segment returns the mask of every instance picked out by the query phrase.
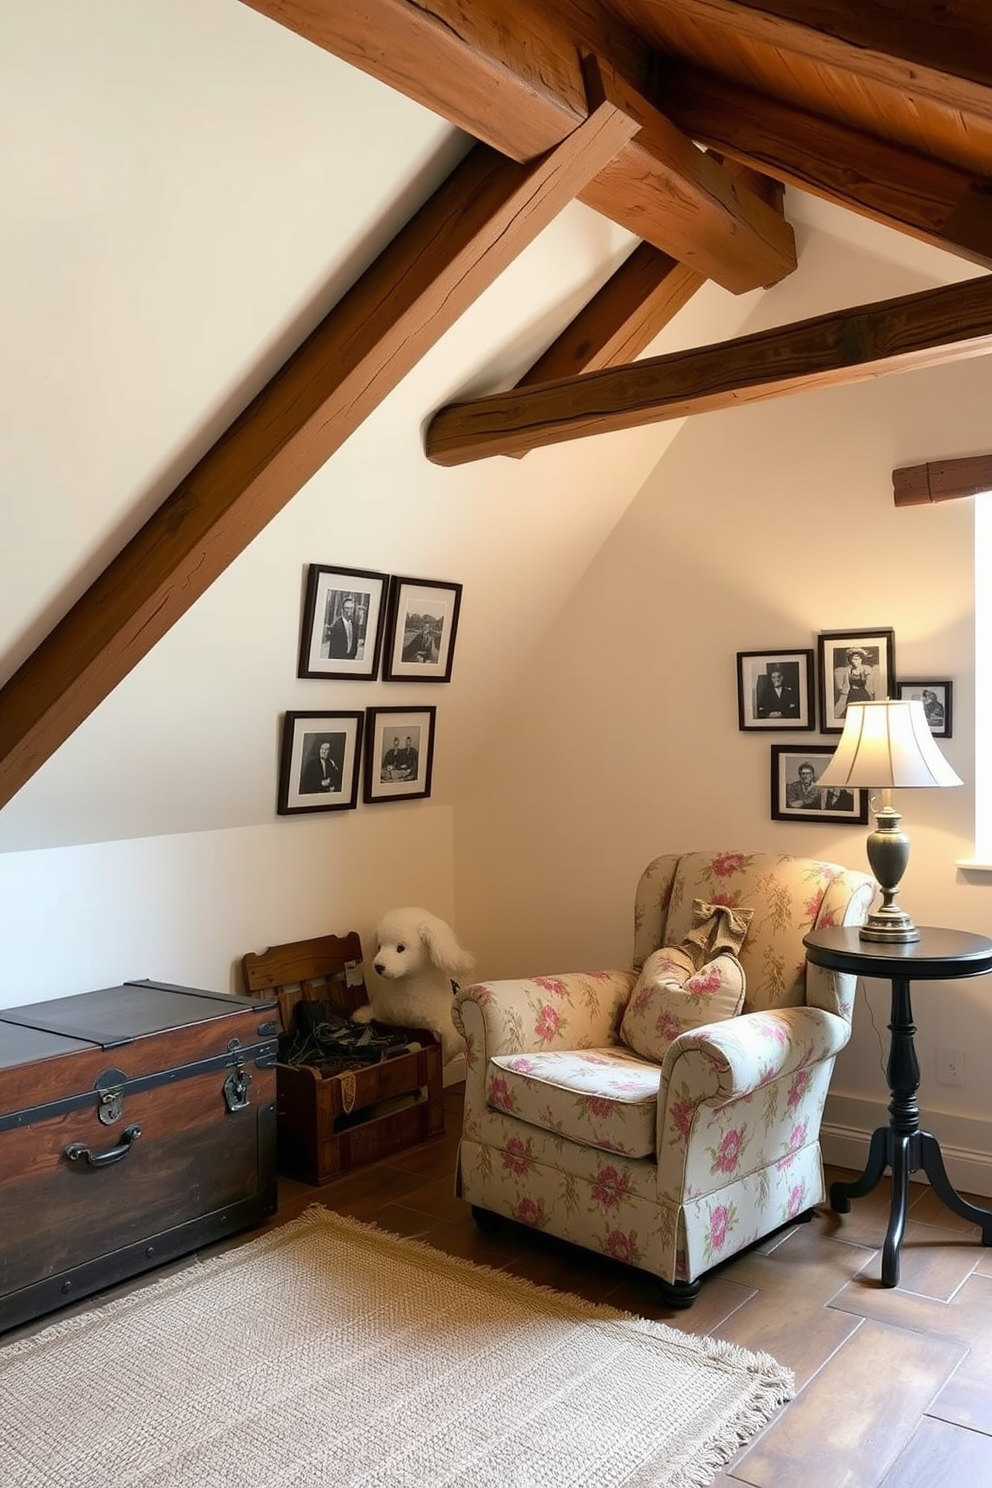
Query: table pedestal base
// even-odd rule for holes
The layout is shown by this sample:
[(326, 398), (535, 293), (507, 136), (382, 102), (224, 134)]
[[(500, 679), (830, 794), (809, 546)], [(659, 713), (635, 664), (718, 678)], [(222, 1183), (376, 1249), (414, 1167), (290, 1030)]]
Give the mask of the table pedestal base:
[(830, 1206), (836, 1213), (848, 1213), (851, 1199), (865, 1196), (876, 1186), (887, 1168), (891, 1169), (891, 1197), (889, 1222), (883, 1247), (881, 1278), (883, 1287), (895, 1287), (899, 1279), (899, 1252), (903, 1236), (908, 1205), (908, 1186), (910, 1174), (921, 1170), (925, 1172), (935, 1193), (948, 1208), (966, 1220), (979, 1226), (983, 1245), (992, 1245), (992, 1212), (973, 1205), (958, 1194), (949, 1180), (937, 1140), (932, 1134), (920, 1130), (901, 1132), (889, 1126), (877, 1129), (872, 1135), (866, 1168), (860, 1178), (852, 1182), (834, 1182), (830, 1187)]

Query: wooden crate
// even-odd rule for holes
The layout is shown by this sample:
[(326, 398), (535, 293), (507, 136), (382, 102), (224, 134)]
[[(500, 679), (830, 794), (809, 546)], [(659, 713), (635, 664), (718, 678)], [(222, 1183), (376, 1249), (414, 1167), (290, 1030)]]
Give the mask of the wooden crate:
[[(444, 1133), (441, 1047), (433, 1034), (422, 1030), (404, 1030), (410, 1043), (421, 1047), (345, 1073), (329, 1073), (309, 1064), (277, 1063), (278, 1163), (280, 1173), (319, 1186), (363, 1163), (368, 1163)], [(349, 1013), (367, 1001), (360, 936), (352, 931), (343, 938), (331, 935), (271, 947), (261, 953), (246, 953), (242, 961), (246, 989), (250, 995), (277, 999), (282, 1031), (292, 1029), (294, 1008), (300, 1000), (332, 1001)]]

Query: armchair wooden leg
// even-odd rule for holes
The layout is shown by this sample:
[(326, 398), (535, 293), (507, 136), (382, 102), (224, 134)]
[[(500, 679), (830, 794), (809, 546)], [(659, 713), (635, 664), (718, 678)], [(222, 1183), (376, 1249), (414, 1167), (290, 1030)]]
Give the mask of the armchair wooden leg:
[(476, 1205), (471, 1205), (471, 1211), (472, 1217), (478, 1229), (484, 1233), (497, 1233), (503, 1225), (503, 1217), (493, 1212)]
[(701, 1278), (691, 1282), (669, 1282), (659, 1277), (655, 1279), (663, 1302), (672, 1310), (683, 1310), (692, 1306), (701, 1289)]

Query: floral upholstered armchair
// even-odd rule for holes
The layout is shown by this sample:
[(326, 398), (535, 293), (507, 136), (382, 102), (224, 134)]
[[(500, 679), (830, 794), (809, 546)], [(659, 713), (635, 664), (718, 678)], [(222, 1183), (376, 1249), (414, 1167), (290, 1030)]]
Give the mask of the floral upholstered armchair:
[(701, 1274), (808, 1210), (825, 1196), (818, 1131), (835, 1058), (849, 1038), (856, 979), (808, 964), (802, 939), (811, 929), (862, 923), (877, 887), (869, 876), (831, 863), (792, 856), (731, 852), (697, 852), (658, 857), (644, 870), (636, 892), (633, 969), (478, 983), (456, 994), (453, 1019), (467, 1041), (467, 1079), (457, 1184), (482, 1229), (508, 1217), (654, 1273), (670, 1306), (688, 1307), (698, 1293)]

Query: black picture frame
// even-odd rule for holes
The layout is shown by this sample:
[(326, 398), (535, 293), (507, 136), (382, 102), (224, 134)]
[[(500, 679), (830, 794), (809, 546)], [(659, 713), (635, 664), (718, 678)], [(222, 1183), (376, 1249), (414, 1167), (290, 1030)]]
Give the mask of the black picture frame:
[(363, 569), (309, 564), (302, 622), (297, 676), (304, 678), (374, 680), (378, 672), (388, 588), (388, 575)]
[[(429, 797), (431, 792), (437, 710), (434, 705), (403, 707), (371, 707), (366, 710), (365, 753), (363, 784), (363, 801), (368, 804), (394, 800), (409, 800)], [(410, 749), (416, 755), (411, 765), (409, 757)], [(389, 757), (394, 753), (402, 757), (393, 760)]]
[[(868, 823), (869, 791), (862, 789), (837, 791), (837, 804), (827, 802), (828, 791), (816, 786), (816, 782), (835, 752), (835, 746), (801, 744), (771, 745), (771, 816), (773, 820), (815, 823), (847, 823), (864, 826)], [(804, 766), (808, 766), (814, 771), (808, 788), (799, 793), (804, 781)], [(811, 804), (814, 794), (819, 800), (819, 806)]]
[(277, 811), (280, 815), (354, 809), (357, 805), (365, 717), (362, 711), (309, 710), (287, 712), (283, 719)]
[[(771, 650), (737, 652), (738, 726), (740, 731), (761, 730), (813, 731), (815, 727), (814, 680), (814, 653), (812, 649), (779, 648)], [(781, 692), (775, 694), (772, 685), (774, 671), (782, 672)]]
[(463, 587), (460, 583), (400, 576), (394, 576), (390, 579), (383, 674), (384, 680), (397, 681), (447, 683), (451, 677)]
[[(821, 632), (818, 637), (818, 673), (820, 709), (820, 731), (825, 734), (842, 732), (848, 700), (879, 701), (895, 697), (895, 638), (893, 628), (866, 628)], [(851, 660), (859, 652), (862, 659), (859, 663)]]
[(903, 681), (897, 684), (897, 697), (902, 700), (919, 700), (923, 703), (931, 733), (934, 737), (951, 738), (953, 733), (953, 682), (946, 679), (938, 680), (920, 679)]

